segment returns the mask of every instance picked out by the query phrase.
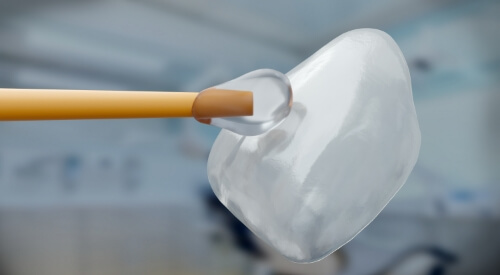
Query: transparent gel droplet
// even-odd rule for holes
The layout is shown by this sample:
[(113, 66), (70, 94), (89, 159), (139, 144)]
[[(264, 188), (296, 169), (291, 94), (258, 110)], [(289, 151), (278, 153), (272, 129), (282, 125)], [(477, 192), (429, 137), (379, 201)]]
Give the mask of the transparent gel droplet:
[(289, 115), (292, 104), (292, 91), (290, 82), (286, 75), (274, 70), (268, 69), (260, 69), (249, 73), (225, 83), (216, 86), (212, 88), (230, 90), (253, 91), (254, 112), (252, 116), (229, 117), (209, 119), (194, 117), (200, 122), (226, 129), (239, 134), (249, 136), (253, 136), (262, 134), (270, 130), (278, 125)]

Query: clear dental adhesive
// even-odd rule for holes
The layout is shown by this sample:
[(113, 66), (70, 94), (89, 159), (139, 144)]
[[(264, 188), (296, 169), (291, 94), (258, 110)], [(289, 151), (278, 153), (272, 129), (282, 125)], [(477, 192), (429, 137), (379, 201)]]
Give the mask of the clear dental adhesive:
[(277, 71), (269, 69), (260, 69), (249, 73), (225, 83), (212, 87), (219, 89), (249, 91), (253, 92), (253, 116), (246, 116), (203, 119), (195, 117), (200, 122), (226, 129), (239, 134), (249, 136), (259, 135), (268, 131), (275, 127), (285, 119), (290, 113), (292, 102), (292, 90), (290, 82), (287, 76)]
[[(214, 119), (214, 124), (230, 130), (222, 130), (212, 148), (208, 162), (208, 178), (215, 193), (222, 203), (255, 234), (291, 261), (305, 263), (319, 261), (352, 239), (377, 216), (405, 182), (416, 163), (420, 146), (420, 132), (413, 100), (409, 70), (400, 49), (391, 37), (382, 31), (370, 29), (361, 29), (345, 33), (332, 41), (287, 74), (294, 91), (292, 108), (288, 116), (288, 99), (292, 98), (286, 85), (274, 96), (265, 93), (270, 85), (282, 85), (281, 77), (269, 71), (252, 73), (217, 87), (235, 89), (239, 88), (265, 92), (256, 95), (256, 107), (263, 102), (276, 107), (274, 112), (264, 112), (255, 118)], [(264, 80), (254, 81), (261, 74), (270, 76)], [(249, 136), (260, 132), (264, 129), (271, 129), (257, 136)], [(272, 128), (282, 117), (286, 117), (282, 123)]]

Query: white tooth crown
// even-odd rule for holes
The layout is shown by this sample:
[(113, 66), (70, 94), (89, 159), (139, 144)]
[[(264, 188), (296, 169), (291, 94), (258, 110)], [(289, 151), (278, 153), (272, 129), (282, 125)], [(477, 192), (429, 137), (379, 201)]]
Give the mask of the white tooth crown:
[(294, 100), (291, 112), (285, 121), (267, 133), (257, 136), (242, 136), (223, 129), (213, 146), (208, 163), (208, 177), (215, 194), (230, 211), (258, 236), (290, 260), (297, 262), (312, 262), (322, 259), (349, 241), (375, 218), (405, 182), (416, 162), (420, 146), (420, 132), (413, 102), (409, 71), (402, 53), (391, 37), (382, 31), (370, 29), (361, 29), (345, 33), (332, 41), (287, 74), (294, 92)]

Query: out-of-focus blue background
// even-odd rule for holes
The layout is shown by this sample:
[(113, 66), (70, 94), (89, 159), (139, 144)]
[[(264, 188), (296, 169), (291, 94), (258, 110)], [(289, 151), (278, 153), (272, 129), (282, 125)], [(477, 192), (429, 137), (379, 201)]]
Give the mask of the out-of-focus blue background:
[(311, 265), (290, 264), (249, 234), (218, 205), (210, 190), (206, 175), (206, 158), (219, 130), (199, 124), (191, 119), (174, 119), (0, 123), (0, 274), (82, 274), (386, 274), (500, 274), (500, 2), (448, 0), (317, 1), (139, 0), (118, 1), (0, 0), (0, 87), (197, 91), (259, 68), (271, 68), (286, 72), (339, 34), (360, 27), (379, 28), (391, 34), (401, 47), (411, 71), (416, 106), (422, 133), (420, 158), (408, 182), (378, 218), (350, 243), (321, 262)]

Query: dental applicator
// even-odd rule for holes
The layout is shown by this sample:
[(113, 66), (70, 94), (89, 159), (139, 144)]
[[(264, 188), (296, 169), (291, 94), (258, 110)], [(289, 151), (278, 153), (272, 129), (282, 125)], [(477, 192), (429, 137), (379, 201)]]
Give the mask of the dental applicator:
[(195, 92), (154, 92), (120, 91), (76, 90), (1, 89), (0, 90), (0, 121), (53, 120), (141, 118), (193, 117), (202, 123), (228, 129), (234, 132), (247, 135), (257, 135), (269, 130), (281, 122), (290, 112), (292, 94), (290, 84), (287, 77), (279, 72), (267, 69), (262, 69), (250, 73), (220, 85), (205, 90), (199, 93)]
[(103, 119), (132, 118), (153, 118), (190, 117), (205, 118), (243, 116), (253, 116), (253, 93), (249, 91), (243, 91), (216, 89), (209, 89), (205, 93), (185, 92), (147, 92), (115, 91), (81, 90), (42, 90), (20, 89), (0, 89), (0, 120), (5, 121), (40, 120)]

